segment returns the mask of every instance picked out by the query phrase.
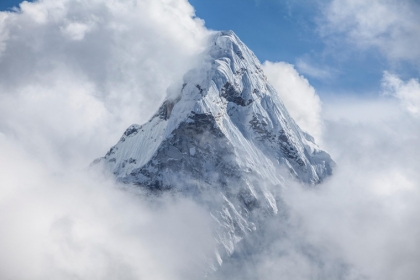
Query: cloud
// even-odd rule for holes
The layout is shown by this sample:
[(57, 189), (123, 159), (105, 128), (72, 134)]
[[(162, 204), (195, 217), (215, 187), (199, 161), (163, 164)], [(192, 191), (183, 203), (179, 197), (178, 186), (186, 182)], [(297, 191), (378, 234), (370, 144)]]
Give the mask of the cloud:
[(346, 95), (336, 96), (326, 96), (323, 101), (329, 106), (323, 106), (322, 117), (325, 123), (325, 120), (337, 122), (348, 122), (351, 115), (351, 121), (355, 123), (367, 124), (374, 124), (384, 122), (386, 119), (390, 121), (396, 118), (400, 118), (405, 112), (396, 107), (395, 99), (391, 98), (378, 98), (378, 96), (359, 96), (347, 93)]
[(319, 80), (328, 80), (334, 77), (334, 71), (324, 66), (322, 67), (317, 65), (313, 65), (313, 63), (306, 58), (300, 58), (296, 60), (296, 67), (299, 71), (301, 73)]
[(206, 210), (190, 201), (171, 197), (158, 198), (152, 203), (139, 194), (137, 190), (128, 188), (125, 192), (109, 178), (85, 170), (94, 159), (103, 155), (119, 138), (124, 130), (132, 123), (142, 123), (152, 114), (165, 96), (168, 86), (181, 80), (183, 74), (195, 64), (198, 55), (203, 49), (207, 34), (203, 21), (195, 17), (193, 7), (185, 0), (154, 1), (144, 0), (103, 1), (99, 0), (43, 0), (34, 2), (23, 2), (15, 12), (0, 12), (0, 155), (0, 183), (0, 223), (3, 229), (0, 234), (0, 243), (3, 249), (0, 253), (0, 279), (198, 279), (209, 266), (208, 255), (214, 254), (212, 219)]
[(314, 88), (310, 85), (308, 81), (296, 71), (293, 65), (283, 62), (271, 62), (267, 61), (263, 63), (263, 70), (269, 81), (274, 87), (292, 117), (303, 130), (308, 132), (317, 139), (319, 139), (321, 134), (321, 121), (320, 117), (321, 109), (321, 103), (320, 99), (316, 93)]
[(193, 279), (198, 279), (209, 266), (209, 260), (205, 257), (213, 254), (215, 246), (213, 237), (212, 218), (206, 210), (187, 199), (164, 197), (149, 200), (135, 188), (122, 191), (114, 184), (112, 179), (96, 173), (80, 171), (76, 172), (64, 170), (60, 173), (52, 173), (50, 169), (22, 150), (20, 146), (3, 136), (0, 140), (0, 151), (2, 155), (0, 179), (2, 186), (0, 193), (0, 223), (3, 229), (0, 234), (0, 244), (3, 249), (0, 253), (0, 275), (2, 279)]
[(196, 57), (203, 49), (207, 34), (203, 21), (195, 17), (193, 7), (185, 0), (153, 1), (113, 1), (91, 0), (87, 1), (65, 0), (44, 0), (35, 2), (23, 2), (17, 12), (0, 12), (0, 131), (16, 140), (43, 160), (49, 157), (57, 157), (53, 165), (71, 163), (75, 166), (87, 166), (92, 159), (101, 155), (118, 139), (124, 129), (133, 123), (144, 122), (155, 110), (165, 96), (168, 86), (181, 79), (183, 74), (194, 65)]
[(406, 0), (402, 1), (394, 0), (375, 0), (371, 1), (355, 0), (334, 0), (324, 5), (323, 17), (320, 21), (320, 31), (322, 36), (334, 42), (343, 41), (364, 50), (371, 48), (378, 49), (391, 61), (397, 61), (402, 60), (414, 63), (420, 63), (420, 38), (418, 35), (420, 31), (420, 20), (418, 16), (420, 11), (420, 7), (416, 1)]
[(393, 96), (399, 99), (406, 110), (413, 115), (420, 118), (420, 84), (418, 79), (413, 78), (405, 82), (396, 75), (385, 71), (383, 77), (382, 82), (383, 94)]
[[(323, 106), (327, 109), (333, 106), (325, 127), (325, 145), (337, 163), (334, 175), (323, 184), (314, 189), (290, 188), (285, 192), (284, 197), (290, 207), (295, 220), (302, 227), (299, 232), (305, 232), (305, 238), (313, 244), (350, 265), (353, 271), (361, 277), (355, 279), (417, 279), (420, 271), (417, 264), (420, 260), (420, 255), (417, 249), (420, 245), (420, 228), (416, 222), (420, 207), (420, 177), (417, 171), (420, 167), (418, 160), (420, 153), (417, 147), (420, 140), (419, 120), (400, 110), (399, 104), (379, 96), (376, 101), (367, 102), (363, 99), (353, 98), (354, 106), (348, 106), (348, 99), (331, 103), (325, 101)], [(356, 118), (361, 107), (372, 107), (364, 114)], [(381, 108), (388, 113), (376, 114)], [(334, 112), (339, 112), (339, 116), (334, 116)]]
[[(337, 164), (334, 175), (319, 185), (309, 188), (288, 180), (281, 192), (279, 214), (271, 219), (266, 217), (264, 226), (260, 225), (262, 233), (258, 232), (243, 244), (235, 257), (241, 261), (226, 262), (222, 279), (273, 279), (280, 275), (294, 279), (388, 280), (397, 279), (416, 280), (420, 272), (419, 265), (420, 227), (417, 222), (420, 209), (420, 186), (419, 163), (420, 151), (417, 147), (420, 140), (419, 120), (404, 112), (396, 100), (379, 96), (366, 102), (363, 98), (354, 97), (350, 107), (348, 98), (337, 99), (332, 102), (326, 99), (324, 106), (328, 111), (324, 133), (324, 145), (332, 155)], [(359, 117), (361, 106), (366, 111)]]

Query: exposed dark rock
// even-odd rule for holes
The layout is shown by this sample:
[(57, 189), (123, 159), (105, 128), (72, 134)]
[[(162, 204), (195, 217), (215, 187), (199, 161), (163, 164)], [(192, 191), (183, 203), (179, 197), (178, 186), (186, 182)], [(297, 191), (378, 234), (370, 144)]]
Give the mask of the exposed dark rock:
[(226, 82), (224, 86), (222, 87), (220, 95), (228, 101), (236, 104), (242, 106), (246, 106), (252, 103), (252, 100), (250, 99), (247, 101), (246, 102), (242, 96), (241, 97), (241, 92), (238, 91), (231, 83), (227, 82)]

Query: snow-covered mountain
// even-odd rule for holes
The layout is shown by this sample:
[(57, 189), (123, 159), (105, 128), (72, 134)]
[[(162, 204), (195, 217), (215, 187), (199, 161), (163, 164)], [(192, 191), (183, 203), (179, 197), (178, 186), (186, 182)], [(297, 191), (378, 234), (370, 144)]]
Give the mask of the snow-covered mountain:
[(232, 31), (216, 32), (211, 38), (201, 65), (184, 75), (184, 82), (162, 105), (154, 116), (146, 123), (142, 125), (134, 124), (127, 129), (119, 141), (103, 158), (97, 159), (95, 163), (103, 165), (114, 174), (119, 182), (134, 184), (153, 191), (172, 190), (191, 197), (208, 208), (220, 227), (215, 238), (221, 243), (216, 258), (220, 265), (224, 258), (234, 252), (236, 244), (251, 232), (257, 231), (267, 216), (278, 214), (281, 200), (278, 194), (284, 183), (284, 176), (291, 175), (301, 182), (311, 185), (317, 184), (331, 174), (333, 162), (328, 154), (318, 147), (311, 136), (301, 130), (289, 114), (274, 89), (268, 82), (257, 58)]

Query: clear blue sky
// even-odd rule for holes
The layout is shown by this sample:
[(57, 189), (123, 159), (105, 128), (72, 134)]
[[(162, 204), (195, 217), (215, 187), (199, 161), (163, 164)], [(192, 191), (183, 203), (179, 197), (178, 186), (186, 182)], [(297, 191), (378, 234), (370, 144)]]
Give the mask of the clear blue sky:
[[(303, 60), (311, 63), (313, 67), (319, 67), (331, 73), (331, 78), (321, 79), (310, 75), (297, 67), (300, 71), (321, 94), (324, 92), (329, 93), (348, 92), (366, 94), (378, 92), (383, 71), (391, 69), (397, 69), (402, 78), (419, 77), (419, 68), (411, 63), (403, 62), (390, 65), (386, 58), (374, 47), (363, 51), (351, 49), (347, 44), (336, 45), (333, 52), (324, 39), (319, 34), (319, 26), (317, 22), (321, 14), (319, 2), (315, 1), (263, 0), (190, 0), (189, 2), (195, 7), (197, 16), (205, 20), (207, 28), (217, 30), (233, 30), (255, 53), (262, 62), (266, 60), (273, 61), (284, 61), (298, 66), (298, 61)], [(1, 0), (0, 5), (1, 11), (19, 5), (20, 0)]]
[(23, 1), (15, 0), (1, 0), (0, 3), (0, 10), (6, 10), (11, 8), (15, 6), (18, 6), (19, 3)]

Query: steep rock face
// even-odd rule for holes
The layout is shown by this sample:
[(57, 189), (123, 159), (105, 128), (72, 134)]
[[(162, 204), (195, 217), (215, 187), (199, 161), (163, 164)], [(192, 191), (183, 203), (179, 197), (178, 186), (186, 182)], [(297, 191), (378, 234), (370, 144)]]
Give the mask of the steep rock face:
[(317, 147), (312, 137), (301, 130), (288, 113), (272, 86), (268, 83), (257, 58), (239, 39), (232, 31), (215, 33), (212, 37), (202, 65), (186, 74), (178, 97), (165, 101), (154, 116), (146, 124), (130, 126), (115, 146), (102, 158), (95, 161), (104, 165), (115, 174), (118, 181), (143, 186), (153, 191), (170, 189), (192, 197), (207, 206), (220, 226), (217, 237), (221, 246), (217, 253), (217, 259), (221, 264), (223, 256), (232, 254), (236, 243), (248, 233), (257, 230), (266, 215), (274, 215), (278, 213), (281, 199), (275, 193), (283, 185), (283, 177), (278, 171), (284, 169), (298, 180), (307, 184), (317, 184), (330, 175), (333, 162), (328, 154)]

